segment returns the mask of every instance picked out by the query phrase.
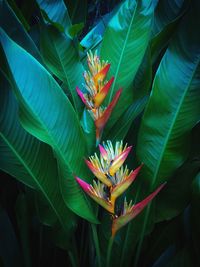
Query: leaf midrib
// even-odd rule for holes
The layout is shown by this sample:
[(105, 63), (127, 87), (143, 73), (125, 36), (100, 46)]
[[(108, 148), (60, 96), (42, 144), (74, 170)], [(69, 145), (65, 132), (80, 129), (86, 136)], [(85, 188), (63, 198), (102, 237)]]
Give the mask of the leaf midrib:
[(193, 71), (187, 87), (182, 97), (178, 106), (178, 108), (175, 114), (174, 119), (173, 119), (167, 135), (166, 140), (164, 143), (164, 145), (158, 161), (157, 167), (154, 173), (152, 180), (151, 187), (153, 188), (154, 185), (160, 168), (162, 161), (165, 149), (168, 143), (170, 136), (171, 132), (172, 132), (177, 118), (181, 109), (183, 103), (185, 99), (187, 93), (188, 93), (190, 86), (195, 74), (199, 64), (200, 60), (199, 58), (198, 60), (195, 67)]
[(68, 75), (65, 70), (65, 67), (64, 66), (58, 50), (57, 51), (57, 47), (54, 41), (54, 37), (52, 41), (53, 43), (53, 45), (55, 49), (57, 54), (62, 68), (65, 76), (64, 78), (67, 80), (65, 80), (68, 86), (69, 89), (70, 87), (70, 90), (73, 100), (76, 110), (77, 112), (78, 110), (76, 100), (73, 93), (72, 93), (73, 91), (71, 90), (73, 90), (69, 81)]
[(130, 32), (135, 16), (135, 15), (137, 8), (138, 5), (136, 1), (134, 12), (133, 15), (131, 19), (130, 25), (129, 25), (127, 33), (123, 46), (123, 48), (122, 48), (119, 60), (119, 64), (117, 65), (117, 69), (115, 73), (115, 77), (112, 87), (111, 92), (109, 97), (109, 101), (108, 102), (110, 103), (113, 93), (117, 78), (118, 78), (119, 69), (121, 64), (125, 48), (126, 47)]
[(38, 187), (42, 192), (49, 203), (57, 216), (64, 230), (66, 229), (65, 225), (57, 211), (57, 209), (55, 208), (53, 203), (46, 192), (45, 191), (43, 187), (39, 182), (33, 172), (29, 167), (26, 162), (19, 154), (17, 151), (9, 142), (0, 131), (0, 135), (5, 142), (16, 156), (22, 164), (33, 179)]

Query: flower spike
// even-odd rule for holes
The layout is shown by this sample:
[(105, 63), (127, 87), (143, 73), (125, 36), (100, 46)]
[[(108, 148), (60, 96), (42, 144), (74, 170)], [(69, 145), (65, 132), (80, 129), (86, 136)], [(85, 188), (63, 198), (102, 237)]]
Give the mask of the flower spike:
[(87, 183), (81, 179), (77, 177), (76, 176), (76, 180), (81, 187), (84, 191), (86, 193), (96, 202), (109, 212), (112, 213), (114, 213), (114, 207), (110, 202), (108, 199), (106, 199), (104, 191), (104, 185), (98, 182), (97, 184), (94, 180), (93, 185), (93, 186)]
[(93, 79), (94, 79), (94, 83), (97, 88), (99, 86), (99, 82), (100, 84), (105, 78), (110, 68), (110, 64), (108, 64), (96, 74)]
[(129, 147), (128, 147), (120, 154), (116, 157), (112, 163), (111, 167), (109, 169), (109, 173), (112, 177), (114, 175), (124, 162), (126, 159), (129, 153), (132, 148), (132, 146), (131, 146)]
[(114, 107), (116, 104), (121, 93), (121, 89), (116, 92), (116, 94), (110, 104), (106, 107), (101, 106), (109, 91), (114, 81), (114, 76), (108, 81), (106, 80), (106, 76), (110, 68), (110, 63), (103, 61), (102, 62), (95, 51), (94, 55), (90, 50), (87, 54), (87, 60), (89, 71), (85, 71), (83, 74), (85, 81), (85, 85), (86, 93), (81, 92), (81, 90), (77, 87), (76, 89), (77, 93), (88, 110), (93, 119), (95, 123), (96, 129), (96, 144), (99, 145), (101, 136), (106, 123), (108, 120)]
[(86, 163), (89, 168), (98, 179), (102, 182), (109, 187), (112, 185), (111, 181), (108, 179), (101, 167), (101, 165), (97, 157), (93, 157), (93, 159), (91, 156), (90, 161), (89, 160), (85, 160)]
[(94, 104), (97, 109), (102, 103), (107, 95), (112, 84), (114, 80), (114, 77), (112, 77), (104, 86), (94, 97)]
[(114, 205), (115, 203), (116, 198), (118, 197), (128, 189), (128, 188), (133, 182), (137, 176), (141, 169), (143, 165), (140, 165), (138, 168), (133, 171), (127, 176), (123, 175), (125, 176), (123, 180), (118, 183), (114, 186), (112, 188), (110, 194), (111, 195), (110, 198), (112, 204)]
[(102, 156), (104, 160), (108, 160), (108, 157), (107, 152), (102, 145), (99, 144), (99, 148), (101, 155)]
[(81, 99), (84, 104), (88, 107), (87, 99), (85, 97), (83, 92), (82, 94), (82, 92), (77, 86), (76, 89), (78, 95)]
[(110, 116), (113, 109), (117, 103), (118, 100), (121, 94), (122, 90), (123, 89), (119, 89), (116, 93), (113, 99), (109, 105), (103, 112), (95, 121), (96, 129), (96, 135), (97, 143), (99, 144), (100, 139), (102, 134), (102, 132)]
[(112, 236), (115, 236), (116, 232), (122, 227), (132, 220), (134, 218), (140, 213), (142, 212), (142, 211), (152, 200), (160, 191), (165, 185), (167, 183), (164, 183), (160, 186), (156, 189), (156, 190), (143, 200), (135, 205), (130, 205), (133, 203), (131, 203), (128, 205), (125, 198), (124, 207), (124, 208), (121, 215), (113, 220), (112, 229)]

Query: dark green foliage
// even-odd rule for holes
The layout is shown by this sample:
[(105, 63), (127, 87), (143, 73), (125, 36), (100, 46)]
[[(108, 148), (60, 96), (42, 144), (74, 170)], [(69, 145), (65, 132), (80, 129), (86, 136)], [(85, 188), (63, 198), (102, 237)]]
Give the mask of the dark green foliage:
[(105, 266), (109, 239), (111, 234), (111, 218), (102, 209), (98, 209), (83, 193), (74, 178), (75, 173), (90, 184), (92, 177), (83, 160), (98, 150), (95, 145), (95, 129), (93, 121), (76, 93), (76, 85), (84, 91), (84, 79), (82, 74), (87, 66), (86, 54), (89, 49), (97, 50), (101, 58), (112, 64), (107, 78), (116, 77), (104, 104), (106, 106), (119, 88), (123, 89), (121, 96), (105, 128), (102, 139), (116, 141), (123, 140), (134, 146), (128, 161), (131, 170), (143, 162), (144, 166), (140, 174), (127, 193), (127, 198), (139, 202), (165, 180), (167, 184), (152, 203), (138, 217), (117, 233), (113, 245), (111, 256), (112, 266), (155, 267), (200, 267), (200, 226), (200, 144), (199, 140), (200, 126), (200, 19), (199, 15), (200, 5), (199, 0), (168, 0), (164, 1), (148, 0), (103, 1), (37, 0), (26, 1), (10, 0), (0, 0), (0, 167), (1, 171), (0, 202), (0, 266), (8, 267), (77, 266)]

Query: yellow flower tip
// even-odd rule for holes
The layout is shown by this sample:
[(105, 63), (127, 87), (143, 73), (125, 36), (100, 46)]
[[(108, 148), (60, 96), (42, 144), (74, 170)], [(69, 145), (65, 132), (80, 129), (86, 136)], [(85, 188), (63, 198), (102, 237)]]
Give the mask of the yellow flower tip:
[(109, 180), (105, 174), (102, 169), (101, 164), (98, 158), (97, 157), (94, 159), (86, 160), (85, 158), (85, 162), (88, 167), (96, 177), (97, 179), (106, 185), (106, 186), (111, 187), (112, 185), (111, 181)]
[(95, 74), (93, 78), (95, 86), (98, 87), (99, 85), (99, 83), (103, 82), (103, 81), (105, 78), (110, 68), (110, 64), (106, 64), (98, 73)]
[(109, 173), (112, 177), (122, 165), (126, 159), (132, 147), (133, 146), (130, 146), (128, 147), (120, 154), (115, 158), (110, 168), (109, 169)]
[(99, 92), (95, 95), (93, 101), (94, 99), (94, 104), (97, 109), (100, 105), (101, 105), (108, 93), (114, 80), (114, 77), (112, 77), (103, 87), (100, 91), (99, 89)]

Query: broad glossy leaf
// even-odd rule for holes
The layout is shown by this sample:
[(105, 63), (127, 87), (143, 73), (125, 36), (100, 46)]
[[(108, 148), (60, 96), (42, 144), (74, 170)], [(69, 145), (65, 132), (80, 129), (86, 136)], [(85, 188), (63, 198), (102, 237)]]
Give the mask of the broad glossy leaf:
[(81, 62), (80, 63), (78, 52), (74, 43), (71, 38), (63, 34), (54, 28), (52, 27), (45, 26), (41, 28), (41, 52), (43, 56), (45, 62), (48, 67), (60, 80), (64, 82), (66, 87), (70, 92), (72, 96), (73, 102), (76, 109), (80, 114), (83, 108), (83, 106), (77, 94), (76, 90), (76, 86), (81, 87), (84, 81), (83, 76), (84, 69)]
[(154, 64), (158, 58), (158, 57), (161, 52), (168, 44), (172, 36), (176, 30), (179, 22), (188, 7), (188, 2), (183, 0), (179, 1), (180, 0), (168, 0), (164, 1), (159, 1), (157, 6), (155, 10), (155, 14), (154, 19), (152, 30), (152, 38), (151, 42), (152, 60)]
[(143, 118), (139, 134), (137, 149), (139, 160), (144, 162), (144, 166), (143, 173), (145, 178), (150, 184), (154, 186), (166, 180), (173, 172), (177, 168), (183, 163), (187, 156), (189, 143), (189, 133), (198, 121), (200, 116), (200, 96), (199, 92), (200, 80), (200, 66), (199, 62), (200, 58), (200, 39), (196, 34), (196, 28), (195, 11), (193, 10), (185, 19), (180, 26), (177, 34), (172, 40), (168, 49), (163, 58), (156, 74), (151, 95)]
[(107, 137), (107, 139), (112, 140), (123, 140), (127, 134), (133, 122), (139, 114), (143, 111), (148, 100), (149, 90), (151, 85), (152, 73), (152, 71), (150, 49), (147, 49), (146, 55), (144, 56), (143, 61), (140, 66), (134, 80), (133, 85), (134, 94), (134, 98), (133, 102), (128, 108), (121, 116), (111, 129)]
[(0, 160), (0, 166), (3, 170), (12, 175), (20, 181), (35, 188), (40, 191), (40, 192), (52, 208), (64, 229), (69, 233), (68, 231), (72, 230), (74, 223), (74, 215), (69, 211), (64, 202), (60, 193), (58, 179), (57, 164), (51, 149), (49, 146), (41, 142), (26, 132), (19, 123), (18, 112), (18, 106), (15, 98), (11, 90), (7, 81), (1, 79), (0, 96), (0, 139), (4, 149), (0, 153), (2, 157)]
[[(139, 160), (144, 163), (144, 167), (142, 171), (143, 179), (149, 186), (149, 188), (153, 188), (169, 178), (173, 173), (187, 158), (190, 141), (190, 133), (192, 129), (198, 121), (200, 116), (200, 96), (199, 92), (200, 80), (200, 40), (199, 35), (196, 34), (197, 20), (195, 19), (199, 6), (194, 6), (181, 23), (177, 33), (172, 40), (162, 60), (155, 77), (152, 92), (148, 104), (143, 117), (138, 139), (137, 152)], [(150, 209), (148, 209), (145, 218), (139, 247), (137, 255), (139, 255), (146, 224), (148, 220)]]
[(153, 22), (152, 35), (155, 36), (159, 34), (167, 25), (177, 19), (177, 17), (183, 12), (185, 5), (183, 4), (187, 1), (183, 0), (167, 0), (165, 1), (159, 1), (156, 7), (155, 12), (155, 18)]
[[(85, 154), (85, 146), (84, 137), (77, 117), (70, 102), (56, 82), (48, 72), (28, 53), (14, 42), (1, 29), (0, 34), (1, 48), (5, 54), (10, 70), (7, 74), (14, 88), (20, 107), (20, 116), (21, 122), (26, 129), (33, 135), (52, 146), (55, 152), (60, 165), (59, 169), (60, 173), (60, 186), (66, 205), (77, 214), (94, 222), (95, 218), (85, 198), (77, 184), (73, 176), (73, 171), (84, 178), (83, 158)], [(73, 148), (75, 143), (76, 149)]]
[(189, 203), (191, 198), (191, 185), (194, 178), (198, 172), (200, 165), (200, 161), (193, 161), (189, 160), (182, 166), (181, 166), (169, 180), (165, 189), (164, 187), (162, 194), (157, 196), (156, 203), (156, 208), (155, 221), (157, 222), (171, 219), (180, 214), (186, 207)]
[(114, 76), (115, 78), (113, 85), (108, 96), (105, 101), (106, 105), (111, 100), (115, 92), (122, 86), (123, 91), (115, 110), (113, 110), (112, 115), (107, 125), (107, 129), (110, 129), (120, 116), (133, 101), (133, 81), (146, 51), (150, 37), (154, 7), (154, 1), (132, 1), (128, 0), (123, 3), (118, 11), (109, 22), (103, 38), (101, 50), (101, 58), (111, 63), (111, 68), (109, 72), (109, 77)]
[(66, 33), (68, 32), (68, 27), (72, 26), (71, 25), (71, 23), (69, 15), (67, 9), (63, 0), (36, 0), (41, 10), (44, 10), (50, 20), (61, 25)]
[[(185, 19), (180, 26), (176, 36), (172, 40), (169, 48), (165, 54), (158, 69), (153, 85), (153, 89), (145, 112), (142, 121), (141, 127), (138, 135), (137, 154), (140, 162), (144, 162), (144, 167), (139, 178), (142, 183), (141, 186), (142, 190), (151, 190), (170, 177), (173, 173), (186, 159), (188, 151), (189, 141), (189, 134), (193, 127), (199, 119), (200, 114), (199, 73), (199, 58), (200, 54), (199, 47), (199, 37), (196, 33), (195, 9), (194, 13), (190, 13)], [(139, 257), (143, 239), (149, 223), (149, 218), (153, 216), (153, 220), (155, 220), (153, 210), (149, 208), (144, 215), (143, 221), (140, 225), (135, 237), (138, 238), (138, 232), (140, 237), (140, 241), (135, 256), (136, 264)], [(133, 236), (131, 233), (134, 229), (131, 224), (129, 233), (127, 235), (127, 245), (131, 243)], [(126, 244), (127, 251), (132, 251)]]
[(40, 62), (42, 61), (41, 58), (40, 54), (37, 48), (32, 40), (28, 34), (27, 34), (22, 25), (10, 7), (7, 2), (3, 0), (4, 1), (0, 1), (0, 25), (13, 40), (20, 45), (25, 49)]
[(71, 17), (72, 24), (81, 23), (81, 22), (85, 23), (87, 14), (87, 0), (75, 0), (71, 1), (67, 0), (64, 0), (65, 3), (67, 7), (69, 13), (70, 19)]

